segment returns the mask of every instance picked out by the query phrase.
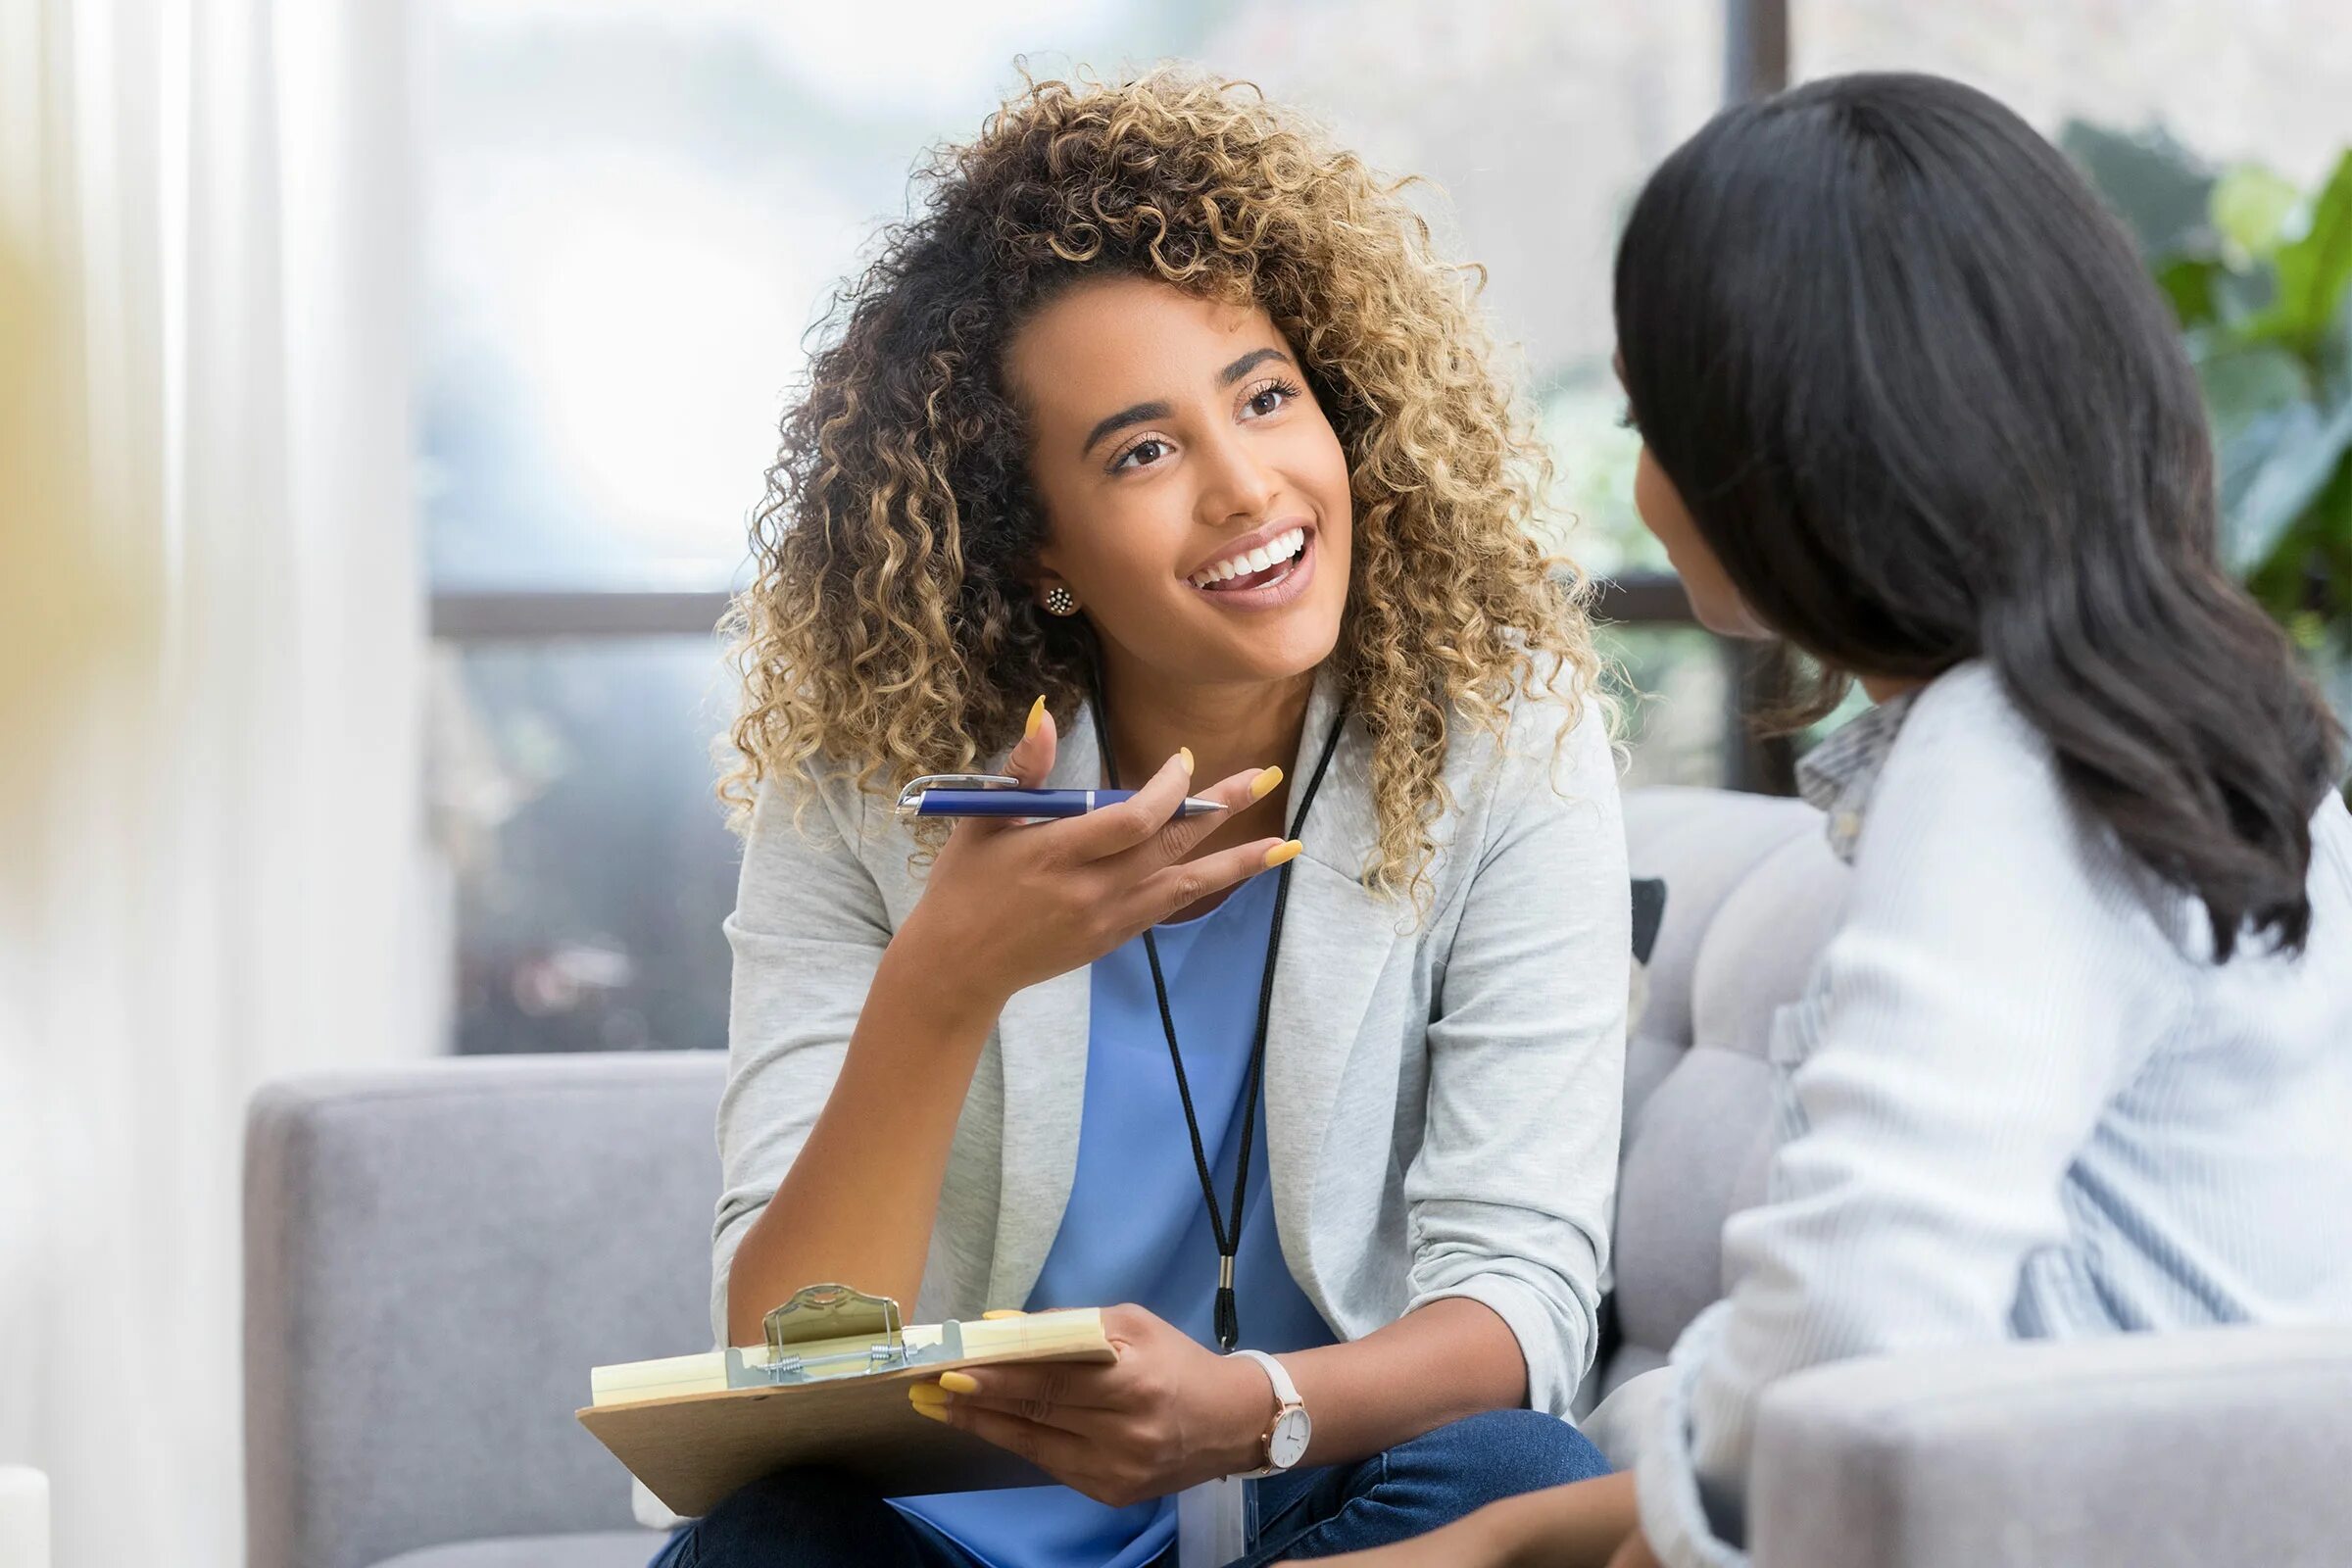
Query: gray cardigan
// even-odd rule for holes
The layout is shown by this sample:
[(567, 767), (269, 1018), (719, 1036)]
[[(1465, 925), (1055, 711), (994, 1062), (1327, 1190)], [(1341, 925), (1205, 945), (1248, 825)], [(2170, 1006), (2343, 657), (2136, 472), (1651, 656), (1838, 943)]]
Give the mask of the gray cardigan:
[[(1592, 1357), (1618, 1152), (1630, 932), (1627, 867), (1612, 751), (1594, 704), (1553, 755), (1569, 705), (1525, 699), (1513, 705), (1507, 747), (1461, 723), (1444, 775), (1455, 805), (1441, 824), (1428, 920), (1360, 885), (1375, 843), (1366, 734), (1350, 721), (1314, 808), (1295, 871), (1272, 1007), (1265, 1093), (1273, 1205), (1283, 1253), (1297, 1282), (1342, 1340), (1358, 1338), (1438, 1298), (1484, 1301), (1510, 1326), (1527, 1359), (1530, 1404), (1563, 1415)], [(724, 1181), (714, 1225), (712, 1321), (723, 1342), (728, 1270), (736, 1248), (800, 1151), (835, 1079), (882, 950), (922, 892), (908, 862), (913, 841), (885, 802), (826, 784), (796, 831), (789, 796), (771, 788), (758, 802), (728, 933), (734, 952), (729, 1078), (718, 1119)], [(914, 1318), (924, 1322), (1023, 1304), (1056, 1234), (1075, 1170), (1089, 1033), (1090, 977), (1081, 968), (1014, 995), (986, 1045), (956, 1131)], [(1082, 715), (1062, 738), (1051, 783), (1065, 788), (1098, 783), (1094, 728)], [(1336, 712), (1333, 682), (1324, 679), (1311, 703), (1294, 780), (1304, 777)]]

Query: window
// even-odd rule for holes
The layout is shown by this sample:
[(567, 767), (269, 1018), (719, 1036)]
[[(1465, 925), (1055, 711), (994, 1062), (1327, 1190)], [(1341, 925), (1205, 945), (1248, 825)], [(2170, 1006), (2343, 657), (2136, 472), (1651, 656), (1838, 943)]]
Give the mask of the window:
[(2342, 144), (2347, 123), (2343, 84), (2352, 71), (2352, 37), (2340, 0), (2272, 0), (2260, 6), (2221, 5), (2208, 0), (2101, 0), (2055, 6), (2028, 0), (1979, 0), (1965, 7), (1921, 5), (1912, 0), (1794, 0), (1790, 21), (1796, 76), (1806, 78), (1863, 69), (1927, 71), (1964, 80), (1997, 96), (2044, 132), (2054, 134), (2071, 118), (2128, 130), (2161, 122), (2185, 145), (2214, 162), (2260, 160), (2306, 185), (2317, 179)]

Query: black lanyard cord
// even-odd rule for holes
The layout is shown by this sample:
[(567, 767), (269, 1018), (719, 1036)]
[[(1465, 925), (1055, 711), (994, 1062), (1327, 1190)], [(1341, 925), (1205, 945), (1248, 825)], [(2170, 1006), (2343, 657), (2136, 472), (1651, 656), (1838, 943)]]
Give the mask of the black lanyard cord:
[[(1148, 926), (1142, 936), (1205, 1206), (1220, 1263), (1214, 1309), (1214, 1330), (1221, 1348), (1230, 1352), (1240, 1341), (1234, 1273), (1255, 1130), (1257, 1103), (1262, 1088), (1274, 982), (1293, 867), (1288, 861), (1279, 868), (1276, 899), (1270, 921), (1250, 1060), (1241, 1143), (1232, 1196), (1230, 1228), (1215, 1200), (1213, 1177), (1184, 1067), (1165, 980), (1152, 930)], [(1288, 838), (1298, 839), (1346, 726), (1347, 705), (1343, 702), (1293, 817)], [(1119, 788), (1098, 670), (1091, 699), (1106, 788)]]

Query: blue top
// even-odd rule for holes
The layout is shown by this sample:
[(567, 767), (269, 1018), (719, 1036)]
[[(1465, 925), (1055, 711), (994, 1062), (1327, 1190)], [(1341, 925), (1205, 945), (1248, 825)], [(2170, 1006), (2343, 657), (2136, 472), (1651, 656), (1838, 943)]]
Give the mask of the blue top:
[[(1219, 1265), (1143, 943), (1139, 936), (1092, 965), (1090, 1038), (1077, 1165), (1070, 1200), (1027, 1305), (1031, 1310), (1136, 1302), (1213, 1349), (1213, 1299)], [(1222, 1211), (1230, 1202), (1277, 875), (1264, 873), (1244, 884), (1207, 915), (1154, 932), (1176, 1029)], [(900, 1499), (895, 1505), (946, 1534), (993, 1568), (1142, 1568), (1174, 1544), (1177, 1511), (1173, 1496), (1115, 1510), (1065, 1488), (1054, 1487)], [(1270, 1194), (1262, 1094), (1235, 1277), (1243, 1345), (1277, 1353), (1333, 1343), (1331, 1331), (1292, 1278), (1280, 1250)]]

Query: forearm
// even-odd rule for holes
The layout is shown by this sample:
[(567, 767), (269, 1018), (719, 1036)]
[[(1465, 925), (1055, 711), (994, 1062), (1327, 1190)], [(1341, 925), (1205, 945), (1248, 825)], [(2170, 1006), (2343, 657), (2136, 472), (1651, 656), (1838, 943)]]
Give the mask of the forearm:
[(997, 1008), (990, 999), (958, 997), (943, 990), (910, 949), (895, 941), (881, 959), (831, 1094), (773, 1199), (760, 1211), (735, 1253), (728, 1285), (728, 1338), (731, 1345), (758, 1343), (764, 1313), (806, 1284), (833, 1280), (911, 1305), (921, 1279), (954, 1131)]
[(1478, 1300), (1450, 1298), (1437, 1300), (1355, 1342), (1288, 1354), (1282, 1358), (1313, 1419), (1313, 1437), (1304, 1464), (1319, 1465), (1357, 1460), (1459, 1419), (1489, 1410), (1520, 1407), (1526, 1402), (1527, 1369), (1516, 1338), (1500, 1317)]
[(1627, 1471), (1507, 1498), (1482, 1508), (1462, 1522), (1465, 1533), (1475, 1536), (1476, 1560), (1495, 1568), (1604, 1568), (1640, 1524), (1634, 1476)]

